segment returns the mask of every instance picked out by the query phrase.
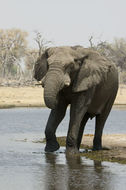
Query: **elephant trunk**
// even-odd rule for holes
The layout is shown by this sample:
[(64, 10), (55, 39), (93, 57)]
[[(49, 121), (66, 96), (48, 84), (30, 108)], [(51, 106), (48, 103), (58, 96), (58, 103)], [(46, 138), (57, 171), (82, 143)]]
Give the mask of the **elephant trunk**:
[(63, 87), (63, 74), (61, 70), (59, 68), (58, 70), (54, 69), (50, 69), (47, 74), (45, 79), (44, 86), (44, 99), (45, 103), (48, 108), (53, 109), (55, 108), (58, 102), (58, 96), (59, 92)]

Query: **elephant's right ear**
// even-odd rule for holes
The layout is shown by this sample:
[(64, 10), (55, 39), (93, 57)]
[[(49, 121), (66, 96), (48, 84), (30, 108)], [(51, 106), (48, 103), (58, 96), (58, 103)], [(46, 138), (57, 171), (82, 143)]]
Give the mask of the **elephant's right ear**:
[(42, 57), (39, 57), (35, 64), (34, 69), (34, 78), (39, 81), (46, 75), (48, 68), (48, 64), (47, 60), (48, 58), (48, 54), (47, 50), (40, 56)]
[(101, 82), (102, 78), (102, 76), (104, 72), (101, 70), (105, 69), (101, 67), (103, 66), (98, 66), (101, 64), (99, 64), (94, 60), (89, 59), (88, 57), (89, 56), (85, 57), (86, 58), (81, 60), (80, 68), (78, 72), (74, 81), (73, 88), (73, 92), (79, 92), (84, 91), (97, 85)]

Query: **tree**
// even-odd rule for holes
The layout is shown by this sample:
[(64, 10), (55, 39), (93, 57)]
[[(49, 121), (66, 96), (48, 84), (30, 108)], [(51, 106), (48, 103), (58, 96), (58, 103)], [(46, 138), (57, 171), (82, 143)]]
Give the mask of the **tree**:
[(27, 78), (32, 81), (33, 79), (33, 73), (35, 62), (36, 62), (38, 57), (41, 56), (44, 51), (48, 48), (50, 43), (52, 43), (51, 41), (47, 41), (42, 35), (40, 32), (36, 31), (35, 32), (35, 37), (34, 39), (37, 44), (37, 47), (39, 48), (35, 49), (27, 49), (27, 53), (25, 57), (25, 62), (26, 68), (25, 75), (27, 72)]
[(120, 77), (120, 83), (126, 83), (126, 40), (121, 38), (122, 39), (115, 39), (113, 43), (109, 44), (111, 43), (105, 42), (99, 42), (101, 43), (97, 44), (96, 49), (103, 55), (108, 59), (114, 62), (117, 66), (119, 71)]
[(48, 48), (49, 44), (53, 43), (50, 41), (48, 41), (44, 38), (43, 37), (41, 33), (37, 31), (35, 31), (36, 36), (35, 39), (34, 39), (38, 46), (38, 52), (40, 57), (42, 53)]
[(25, 57), (25, 62), (27, 77), (31, 80), (33, 80), (33, 75), (34, 65), (37, 59), (38, 55), (38, 50), (33, 49), (29, 49), (28, 51), (27, 49), (27, 53)]
[[(28, 35), (28, 33), (20, 30), (18, 29), (11, 29), (7, 30), (0, 30), (0, 53), (1, 77), (6, 78), (11, 77), (14, 73), (14, 67), (20, 68), (21, 71), (21, 67), (19, 63), (21, 58), (24, 56), (25, 56), (25, 52), (27, 47), (27, 42), (26, 38)], [(16, 69), (15, 70), (16, 72)]]

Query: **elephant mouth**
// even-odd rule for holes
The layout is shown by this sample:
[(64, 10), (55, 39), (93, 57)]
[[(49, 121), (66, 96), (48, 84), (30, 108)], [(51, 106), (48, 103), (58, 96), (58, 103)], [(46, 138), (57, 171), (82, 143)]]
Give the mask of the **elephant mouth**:
[(42, 80), (39, 78), (41, 77), (39, 77), (35, 75), (34, 78), (38, 81)]

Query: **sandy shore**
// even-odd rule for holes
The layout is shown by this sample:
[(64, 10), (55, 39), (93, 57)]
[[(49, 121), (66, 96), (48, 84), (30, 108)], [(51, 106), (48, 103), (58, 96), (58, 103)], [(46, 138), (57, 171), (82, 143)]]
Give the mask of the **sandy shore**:
[[(11, 107), (40, 107), (46, 105), (44, 104), (43, 95), (43, 88), (40, 86), (36, 86), (34, 87), (22, 87), (18, 88), (10, 87), (0, 87), (0, 108)], [(115, 101), (115, 105), (126, 105), (126, 86), (122, 86), (124, 87), (119, 88), (117, 96)]]
[[(108, 135), (110, 134), (105, 135), (105, 133), (102, 138), (102, 144), (104, 148), (110, 149), (114, 149), (118, 147), (119, 148), (126, 148), (126, 134), (114, 134)], [(90, 135), (86, 134), (88, 135), (84, 135), (82, 140), (82, 144), (86, 147), (91, 147), (92, 149), (94, 135), (88, 134)]]

